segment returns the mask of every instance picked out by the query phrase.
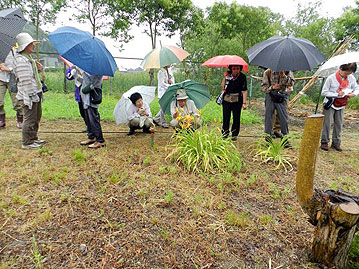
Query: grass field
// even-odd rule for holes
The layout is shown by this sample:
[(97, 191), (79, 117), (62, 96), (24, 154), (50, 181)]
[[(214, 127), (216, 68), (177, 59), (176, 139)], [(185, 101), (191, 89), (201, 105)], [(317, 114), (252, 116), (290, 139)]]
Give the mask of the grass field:
[[(80, 131), (83, 127), (73, 95), (48, 92), (44, 104), (44, 116), (40, 126), (40, 138), (50, 141), (40, 151), (21, 151), (21, 132), (16, 129), (14, 122), (14, 113), (7, 98), (6, 105), (10, 120), (6, 128), (0, 131), (0, 268), (239, 268), (321, 268), (308, 261), (308, 254), (314, 229), (298, 204), (295, 192), (296, 161), (303, 124), (302, 112), (306, 110), (314, 110), (312, 106), (300, 106), (292, 115), (300, 123), (290, 126), (291, 132), (298, 135), (292, 142), (296, 148), (284, 150), (294, 158), (289, 159), (294, 169), (275, 169), (271, 163), (266, 163), (257, 158), (255, 149), (263, 131), (262, 120), (259, 110), (253, 108), (244, 113), (239, 140), (234, 143), (243, 162), (240, 172), (188, 172), (181, 164), (176, 164), (168, 157), (173, 143), (172, 131), (158, 128), (154, 140), (154, 148), (150, 148), (150, 136), (139, 132), (130, 137), (126, 136), (127, 128), (115, 125), (112, 116), (113, 108), (120, 96), (106, 95), (100, 110), (107, 147), (96, 151), (78, 145), (87, 135), (79, 133), (62, 133), (62, 131)], [(343, 135), (343, 153), (319, 151), (316, 165), (315, 186), (320, 189), (343, 189), (358, 195), (359, 155), (358, 115), (349, 110), (352, 120), (345, 127)], [(221, 118), (221, 108), (212, 101), (203, 110), (202, 116), (214, 128), (220, 126), (213, 120)], [(359, 258), (358, 236), (351, 250), (350, 268), (358, 268)], [(155, 101), (151, 106), (154, 113), (159, 109)], [(263, 107), (263, 103), (255, 103), (257, 108)]]

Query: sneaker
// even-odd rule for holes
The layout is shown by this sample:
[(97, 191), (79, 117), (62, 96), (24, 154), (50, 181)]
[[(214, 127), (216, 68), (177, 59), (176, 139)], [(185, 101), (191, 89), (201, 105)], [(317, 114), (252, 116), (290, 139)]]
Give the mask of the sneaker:
[(283, 135), (277, 131), (274, 131), (273, 134), (275, 137), (275, 138), (279, 138), (282, 139), (283, 137)]
[(328, 151), (329, 150), (328, 145), (328, 143), (321, 143), (320, 149), (325, 150), (323, 151)]
[(22, 145), (22, 149), (39, 149), (43, 146), (42, 145), (35, 143), (31, 143), (33, 144), (26, 145)]
[(102, 148), (100, 147), (105, 147), (106, 145), (106, 143), (104, 142), (95, 142), (97, 143), (90, 144), (88, 147), (88, 148), (95, 149)]
[(33, 141), (34, 143), (39, 144), (44, 144), (48, 142), (45, 140), (39, 139), (37, 139)]
[(96, 141), (95, 137), (94, 139), (88, 139), (84, 141), (82, 141), (81, 140), (80, 145), (85, 145), (83, 146), (88, 145), (95, 143)]
[(341, 145), (333, 144), (332, 143), (331, 148), (336, 150), (340, 152), (342, 151), (342, 148), (339, 146)]
[(238, 137), (236, 136), (234, 136), (230, 139), (233, 141), (237, 141), (238, 139)]

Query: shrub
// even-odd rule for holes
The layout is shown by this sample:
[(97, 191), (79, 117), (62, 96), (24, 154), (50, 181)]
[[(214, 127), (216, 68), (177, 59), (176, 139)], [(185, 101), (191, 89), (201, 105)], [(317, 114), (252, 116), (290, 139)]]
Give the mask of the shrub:
[(273, 169), (278, 169), (282, 166), (287, 172), (287, 165), (291, 169), (293, 168), (291, 162), (292, 158), (295, 158), (295, 156), (289, 154), (284, 151), (286, 143), (288, 142), (289, 135), (286, 135), (280, 140), (271, 139), (268, 135), (263, 139), (259, 140), (258, 143), (255, 156), (260, 158), (263, 162), (267, 163), (270, 162), (276, 164), (276, 167)]
[(196, 131), (188, 130), (190, 131), (181, 130), (172, 137), (174, 144), (170, 145), (173, 149), (171, 153), (167, 157), (184, 166), (187, 170), (195, 172), (210, 172), (214, 173), (219, 171), (223, 172), (225, 171), (236, 172), (240, 171), (242, 164), (242, 159), (237, 149), (230, 140), (224, 139), (220, 133), (218, 128), (214, 128), (209, 130), (207, 128), (203, 128)]

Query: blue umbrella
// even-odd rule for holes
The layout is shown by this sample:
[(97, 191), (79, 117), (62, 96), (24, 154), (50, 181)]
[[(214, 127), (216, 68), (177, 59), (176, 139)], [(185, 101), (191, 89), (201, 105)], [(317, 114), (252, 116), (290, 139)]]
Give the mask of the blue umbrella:
[(49, 34), (49, 38), (61, 56), (79, 67), (91, 75), (102, 75), (113, 76), (117, 68), (116, 62), (111, 54), (107, 49), (103, 41), (95, 37), (88, 32), (80, 30), (75, 27), (61, 27)]

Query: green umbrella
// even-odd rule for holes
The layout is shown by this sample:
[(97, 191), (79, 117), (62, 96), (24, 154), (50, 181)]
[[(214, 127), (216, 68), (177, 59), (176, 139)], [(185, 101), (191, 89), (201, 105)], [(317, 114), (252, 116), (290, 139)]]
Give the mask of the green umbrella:
[(203, 84), (189, 80), (187, 80), (180, 83), (177, 83), (170, 86), (168, 88), (164, 94), (159, 101), (160, 105), (165, 114), (170, 114), (170, 107), (171, 103), (175, 98), (177, 90), (184, 89), (188, 95), (189, 99), (193, 100), (197, 108), (200, 109), (206, 104), (210, 101), (210, 94), (207, 86)]

